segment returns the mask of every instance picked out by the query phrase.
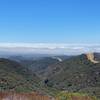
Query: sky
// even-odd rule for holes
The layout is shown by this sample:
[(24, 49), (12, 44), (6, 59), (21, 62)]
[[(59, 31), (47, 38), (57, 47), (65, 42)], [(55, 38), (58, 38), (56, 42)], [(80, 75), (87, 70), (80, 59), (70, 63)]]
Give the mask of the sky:
[(77, 43), (83, 43), (87, 44), (91, 43), (100, 43), (100, 0), (0, 0), (0, 42), (3, 43), (13, 43), (11, 42), (18, 43)]
[(99, 52), (100, 50), (100, 4), (100, 0), (0, 0), (0, 51), (6, 52), (3, 51), (9, 52), (7, 51), (14, 52), (23, 52), (48, 53), (61, 53), (74, 54), (86, 52)]

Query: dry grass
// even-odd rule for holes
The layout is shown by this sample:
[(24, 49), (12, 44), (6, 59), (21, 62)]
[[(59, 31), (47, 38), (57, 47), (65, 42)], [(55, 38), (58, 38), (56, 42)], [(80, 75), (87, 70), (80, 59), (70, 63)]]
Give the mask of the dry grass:
[(73, 94), (75, 93), (60, 93), (57, 97), (56, 99), (52, 97), (48, 96), (38, 93), (35, 92), (31, 93), (15, 93), (11, 92), (7, 93), (9, 92), (3, 93), (5, 92), (0, 92), (0, 100), (96, 100), (96, 98), (94, 97), (89, 97), (89, 96), (77, 93)]
[(1, 92), (0, 95), (0, 100), (55, 100), (51, 97), (47, 96), (37, 93), (33, 92), (35, 93), (5, 93)]

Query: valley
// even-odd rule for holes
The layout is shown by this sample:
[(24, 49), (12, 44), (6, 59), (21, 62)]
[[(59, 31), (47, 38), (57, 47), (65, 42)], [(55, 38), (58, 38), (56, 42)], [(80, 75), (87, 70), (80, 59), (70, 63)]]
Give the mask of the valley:
[[(85, 54), (74, 56), (47, 56), (34, 59), (33, 59), (29, 57), (26, 60), (26, 57), (22, 57), (18, 56), (14, 57), (0, 58), (0, 97), (1, 99), (0, 100), (19, 100), (20, 97), (20, 100), (66, 100), (68, 99), (61, 99), (64, 98), (71, 98), (69, 99), (68, 100), (98, 100), (95, 98), (100, 98), (100, 63), (96, 63), (100, 61), (100, 56), (98, 53), (95, 53), (91, 54)], [(14, 98), (12, 99), (7, 99), (9, 98)], [(95, 59), (96, 57), (96, 61)]]

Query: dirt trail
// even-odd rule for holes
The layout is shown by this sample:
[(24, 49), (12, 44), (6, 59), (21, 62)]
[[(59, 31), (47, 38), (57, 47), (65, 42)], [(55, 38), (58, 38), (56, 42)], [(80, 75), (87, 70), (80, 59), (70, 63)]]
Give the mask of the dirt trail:
[(93, 53), (89, 53), (87, 54), (86, 55), (88, 60), (89, 60), (93, 63), (95, 64), (100, 62), (98, 61), (96, 61)]

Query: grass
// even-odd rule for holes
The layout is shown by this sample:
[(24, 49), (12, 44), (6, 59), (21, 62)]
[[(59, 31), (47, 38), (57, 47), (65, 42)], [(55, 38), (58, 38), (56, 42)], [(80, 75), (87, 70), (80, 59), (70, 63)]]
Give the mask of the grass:
[(80, 93), (72, 93), (62, 92), (60, 93), (56, 96), (57, 100), (99, 100), (94, 96), (90, 96), (86, 94)]

